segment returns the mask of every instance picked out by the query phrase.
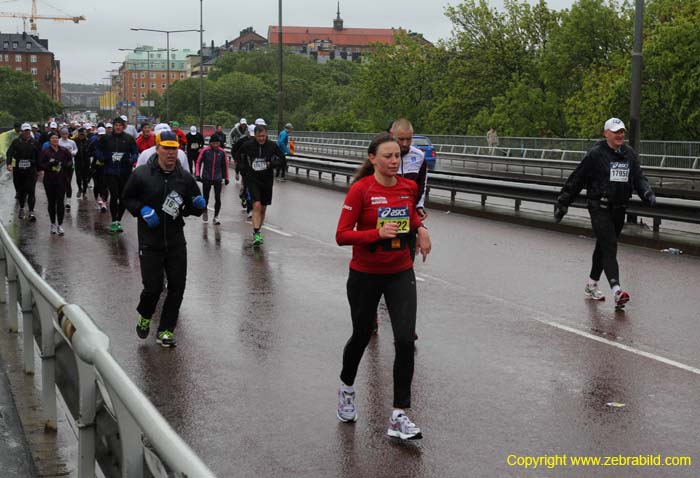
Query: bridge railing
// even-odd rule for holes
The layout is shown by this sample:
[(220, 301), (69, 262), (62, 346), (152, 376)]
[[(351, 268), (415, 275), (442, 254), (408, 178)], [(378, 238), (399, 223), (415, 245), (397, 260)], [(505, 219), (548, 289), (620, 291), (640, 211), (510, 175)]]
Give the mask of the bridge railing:
[(39, 348), (41, 360), (41, 407), (45, 428), (57, 429), (57, 388), (64, 400), (77, 430), (79, 458), (77, 469), (79, 478), (94, 478), (97, 465), (104, 476), (111, 478), (124, 477), (135, 478), (168, 476), (213, 478), (214, 474), (179, 436), (146, 397), (129, 378), (109, 351), (109, 339), (80, 306), (68, 303), (48, 284), (37, 273), (15, 244), (5, 227), (0, 223), (0, 278), (8, 280), (0, 286), (0, 302), (6, 304), (10, 332), (18, 332), (21, 315), (24, 373), (33, 374), (35, 369), (34, 340)]

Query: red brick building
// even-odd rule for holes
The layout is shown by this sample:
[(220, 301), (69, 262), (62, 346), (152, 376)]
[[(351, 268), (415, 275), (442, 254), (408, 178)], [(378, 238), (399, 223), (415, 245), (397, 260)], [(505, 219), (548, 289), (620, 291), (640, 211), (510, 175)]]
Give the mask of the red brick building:
[(60, 61), (55, 60), (54, 54), (48, 49), (48, 40), (39, 38), (26, 32), (20, 34), (0, 33), (0, 67), (8, 67), (17, 71), (21, 71), (31, 74), (36, 85), (55, 101), (60, 101), (61, 95)]
[(267, 45), (267, 39), (254, 31), (253, 27), (248, 27), (240, 32), (239, 37), (238, 37), (231, 41), (226, 41), (226, 42), (222, 49), (233, 52), (242, 51), (251, 51), (263, 47)]

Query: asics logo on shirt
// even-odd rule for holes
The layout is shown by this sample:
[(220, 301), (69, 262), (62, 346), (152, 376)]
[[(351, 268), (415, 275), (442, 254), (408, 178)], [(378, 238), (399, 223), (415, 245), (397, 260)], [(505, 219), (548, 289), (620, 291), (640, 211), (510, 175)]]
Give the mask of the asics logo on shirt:
[(400, 208), (383, 208), (379, 209), (378, 214), (380, 218), (395, 217), (408, 217), (408, 207), (402, 207)]

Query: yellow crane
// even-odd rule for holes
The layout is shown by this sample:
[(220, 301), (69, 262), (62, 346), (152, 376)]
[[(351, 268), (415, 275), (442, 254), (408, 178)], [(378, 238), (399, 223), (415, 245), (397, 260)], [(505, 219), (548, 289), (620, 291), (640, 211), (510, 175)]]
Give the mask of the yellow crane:
[(32, 0), (32, 8), (30, 14), (24, 13), (4, 12), (0, 12), (0, 17), (22, 18), (25, 23), (25, 31), (26, 29), (26, 20), (30, 22), (32, 32), (36, 32), (37, 30), (36, 20), (40, 19), (42, 20), (71, 21), (76, 24), (87, 19), (83, 16), (60, 16), (38, 15), (37, 13), (36, 0)]

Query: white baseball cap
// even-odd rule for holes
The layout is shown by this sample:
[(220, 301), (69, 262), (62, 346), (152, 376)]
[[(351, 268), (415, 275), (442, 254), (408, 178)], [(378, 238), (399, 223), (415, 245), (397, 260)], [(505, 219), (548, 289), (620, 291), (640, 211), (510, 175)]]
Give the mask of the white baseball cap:
[(97, 134), (100, 135), (105, 135), (106, 133), (106, 129), (103, 127), (98, 127), (97, 130)]
[(193, 125), (190, 127), (190, 131), (192, 134), (196, 134), (197, 132), (197, 127)]
[(120, 118), (126, 122), (128, 122), (128, 117), (125, 115), (121, 115)]
[(257, 125), (261, 125), (266, 126), (266, 123), (264, 119), (263, 118), (259, 118), (255, 120), (254, 124)]
[(624, 124), (622, 120), (613, 117), (613, 118), (608, 119), (605, 123), (604, 128), (604, 130), (608, 130), (612, 132), (616, 132), (620, 130), (626, 130), (625, 124)]
[(50, 128), (57, 128), (58, 126), (56, 122), (51, 122), (49, 125)]
[(30, 132), (32, 128), (30, 124), (28, 123), (23, 123), (21, 126), (21, 131), (30, 130)]
[(245, 118), (241, 118), (239, 122), (239, 123), (243, 124), (247, 124), (247, 120)]
[(92, 124), (88, 122), (89, 123), (85, 123), (84, 126), (85, 129), (91, 129), (93, 128)]
[(105, 128), (113, 128), (113, 127), (112, 123), (109, 123), (109, 122), (105, 124)]
[(152, 133), (157, 134), (163, 131), (171, 131), (171, 130), (170, 126), (166, 123), (158, 123), (154, 128)]

